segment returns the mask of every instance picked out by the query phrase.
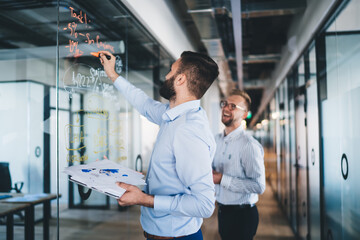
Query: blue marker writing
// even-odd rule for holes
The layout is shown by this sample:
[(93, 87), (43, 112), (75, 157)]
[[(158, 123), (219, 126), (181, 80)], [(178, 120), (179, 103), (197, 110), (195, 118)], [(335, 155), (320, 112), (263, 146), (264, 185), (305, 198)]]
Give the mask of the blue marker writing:
[(101, 169), (100, 168), (99, 173), (104, 173), (108, 176), (110, 176), (111, 173), (118, 173), (119, 169)]
[(100, 169), (100, 171), (98, 172), (103, 173), (118, 173), (119, 169)]

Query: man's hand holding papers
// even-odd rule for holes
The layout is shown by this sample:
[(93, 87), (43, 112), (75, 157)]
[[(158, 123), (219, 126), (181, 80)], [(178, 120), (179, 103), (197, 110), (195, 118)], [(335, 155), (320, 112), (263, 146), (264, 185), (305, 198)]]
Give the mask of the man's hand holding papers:
[(116, 184), (121, 188), (127, 190), (119, 200), (118, 198), (118, 202), (120, 206), (124, 206), (139, 205), (153, 208), (154, 206), (154, 196), (145, 193), (141, 191), (138, 187), (128, 184), (120, 182)]

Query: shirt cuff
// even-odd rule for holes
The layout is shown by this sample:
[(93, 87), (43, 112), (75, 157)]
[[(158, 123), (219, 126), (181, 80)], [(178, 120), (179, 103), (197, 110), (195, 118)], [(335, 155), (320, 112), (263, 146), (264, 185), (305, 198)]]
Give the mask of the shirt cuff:
[(223, 174), (222, 179), (220, 183), (220, 185), (226, 189), (229, 189), (230, 188), (231, 180), (232, 177)]
[(169, 213), (170, 211), (171, 204), (173, 196), (169, 196), (155, 195), (154, 198), (154, 211), (157, 213)]

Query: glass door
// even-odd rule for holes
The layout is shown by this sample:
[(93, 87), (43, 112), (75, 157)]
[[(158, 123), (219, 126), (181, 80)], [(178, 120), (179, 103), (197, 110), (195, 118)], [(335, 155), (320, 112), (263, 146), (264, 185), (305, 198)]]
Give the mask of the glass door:
[(360, 9), (360, 1), (354, 0), (348, 2), (344, 7), (342, 11), (338, 14), (325, 33), (324, 45), (326, 60), (326, 77), (324, 81), (320, 81), (321, 95), (321, 120), (323, 127), (321, 135), (323, 141), (322, 146), (324, 169), (325, 226), (324, 227), (324, 234), (327, 238), (338, 239), (358, 239), (360, 235), (360, 207), (359, 203), (360, 191), (358, 185), (360, 178), (358, 172), (360, 165), (358, 160), (359, 152), (359, 134), (360, 130), (358, 122), (360, 115), (360, 82), (359, 78), (360, 74), (358, 63), (360, 60), (360, 36), (359, 32), (360, 26), (360, 22), (357, 14)]
[(297, 232), (297, 176), (296, 153), (296, 136), (295, 113), (295, 83), (294, 79), (295, 77), (293, 72), (287, 77), (288, 85), (288, 108), (289, 113), (288, 117), (289, 121), (289, 139), (290, 173), (290, 219), (291, 225), (294, 231)]
[(296, 136), (296, 165), (295, 163), (297, 177), (296, 181), (297, 189), (297, 201), (296, 210), (297, 214), (298, 234), (300, 239), (306, 239), (308, 232), (308, 174), (307, 155), (306, 116), (305, 103), (306, 105), (305, 86), (305, 73), (304, 62), (302, 58), (298, 63), (297, 71), (295, 103), (295, 114)]
[(320, 198), (320, 160), (319, 133), (319, 121), (318, 98), (318, 93), (316, 73), (316, 59), (315, 48), (314, 46), (309, 50), (306, 71), (308, 71), (307, 76), (306, 88), (307, 128), (307, 150), (309, 178), (309, 220), (310, 218), (309, 227), (309, 234), (311, 239), (321, 239)]
[[(58, 129), (59, 135), (58, 150), (59, 180), (61, 194), (67, 197), (67, 206), (59, 205), (59, 219), (60, 239), (80, 239), (109, 238), (113, 233), (106, 231), (97, 231), (90, 226), (105, 226), (111, 220), (110, 215), (117, 218), (124, 214), (117, 211), (117, 201), (101, 193), (68, 181), (68, 176), (62, 172), (64, 167), (76, 165), (87, 164), (105, 159), (127, 166), (133, 165), (128, 160), (128, 128), (123, 125), (128, 121), (129, 109), (128, 105), (115, 88), (104, 71), (97, 55), (99, 51), (108, 51), (116, 57), (115, 71), (127, 78), (127, 70), (124, 65), (127, 52), (127, 29), (129, 17), (121, 5), (112, 1), (94, 1), (59, 1), (59, 73), (58, 92), (67, 95), (63, 98), (58, 98), (57, 107), (65, 103), (72, 107), (69, 115), (63, 115), (59, 108), (58, 117)], [(123, 235), (118, 237), (126, 239), (126, 227), (123, 228)], [(73, 228), (65, 223), (69, 221), (74, 221)], [(81, 222), (86, 224), (84, 228), (77, 225)], [(127, 218), (126, 213), (123, 217)]]

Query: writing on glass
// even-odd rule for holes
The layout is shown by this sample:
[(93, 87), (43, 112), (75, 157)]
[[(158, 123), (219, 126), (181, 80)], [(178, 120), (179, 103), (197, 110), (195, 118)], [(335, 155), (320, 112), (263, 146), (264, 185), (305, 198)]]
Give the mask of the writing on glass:
[(80, 10), (78, 13), (73, 7), (69, 7), (70, 11), (70, 16), (72, 21), (66, 24), (68, 25), (62, 29), (69, 33), (72, 38), (68, 40), (68, 44), (64, 47), (68, 50), (70, 56), (77, 58), (84, 54), (84, 49), (81, 49), (79, 43), (84, 43), (85, 45), (89, 45), (99, 50), (107, 50), (113, 53), (115, 52), (114, 47), (106, 42), (101, 40), (100, 35), (91, 33), (92, 27), (89, 23), (93, 21), (88, 18), (87, 14)]

